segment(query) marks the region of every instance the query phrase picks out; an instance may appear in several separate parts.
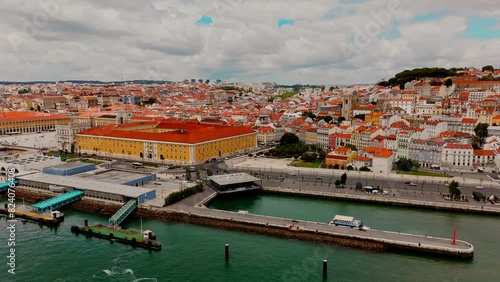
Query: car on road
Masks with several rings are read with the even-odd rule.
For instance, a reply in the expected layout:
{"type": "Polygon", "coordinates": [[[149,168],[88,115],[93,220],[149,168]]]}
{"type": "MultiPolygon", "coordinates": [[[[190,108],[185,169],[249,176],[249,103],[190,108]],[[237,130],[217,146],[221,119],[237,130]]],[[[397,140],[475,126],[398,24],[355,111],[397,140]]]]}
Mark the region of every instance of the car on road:
{"type": "Polygon", "coordinates": [[[289,176],[295,176],[296,174],[292,172],[288,173],[289,176]]]}
{"type": "Polygon", "coordinates": [[[228,157],[223,158],[226,160],[228,160],[228,157]]]}
{"type": "Polygon", "coordinates": [[[474,188],[479,189],[484,189],[484,186],[477,186],[474,188]]]}
{"type": "Polygon", "coordinates": [[[410,185],[408,186],[417,186],[417,183],[412,182],[408,184],[410,185]]]}
{"type": "Polygon", "coordinates": [[[317,176],[316,179],[322,179],[322,177],[321,176],[317,176]]]}

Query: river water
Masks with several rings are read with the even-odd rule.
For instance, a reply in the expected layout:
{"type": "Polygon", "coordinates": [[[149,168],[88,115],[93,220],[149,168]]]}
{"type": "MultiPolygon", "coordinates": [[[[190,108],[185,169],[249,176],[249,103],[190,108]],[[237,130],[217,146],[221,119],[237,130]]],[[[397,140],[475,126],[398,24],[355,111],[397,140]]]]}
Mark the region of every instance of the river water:
{"type": "MultiPolygon", "coordinates": [[[[375,253],[333,246],[327,246],[292,240],[288,240],[181,224],[168,223],[143,219],[143,228],[154,230],[164,247],[161,251],[149,251],[101,239],[71,234],[70,225],[82,225],[86,217],[90,223],[107,222],[106,217],[64,209],[65,221],[56,230],[28,222],[16,222],[16,275],[7,274],[7,223],[5,218],[0,219],[1,260],[0,267],[0,281],[321,281],[498,281],[499,273],[500,249],[498,242],[500,231],[500,223],[497,217],[411,209],[326,200],[272,195],[255,195],[233,199],[220,199],[212,204],[212,208],[236,211],[245,210],[253,213],[326,222],[336,214],[349,215],[364,221],[366,225],[378,229],[425,234],[433,236],[451,237],[453,230],[457,230],[458,238],[473,243],[476,249],[475,259],[466,261],[426,256],[418,256],[405,253],[375,253]],[[328,278],[323,280],[321,267],[323,258],[328,260],[328,278]],[[224,258],[224,244],[230,244],[230,259],[227,263],[224,258]]],[[[140,228],[140,220],[134,219],[124,224],[123,228],[140,228]]]]}

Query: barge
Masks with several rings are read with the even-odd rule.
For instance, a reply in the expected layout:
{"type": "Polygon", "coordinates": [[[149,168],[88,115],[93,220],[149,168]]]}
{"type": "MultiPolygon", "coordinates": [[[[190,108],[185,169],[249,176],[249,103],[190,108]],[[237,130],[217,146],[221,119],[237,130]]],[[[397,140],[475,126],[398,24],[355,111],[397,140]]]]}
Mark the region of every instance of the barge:
{"type": "Polygon", "coordinates": [[[49,226],[55,226],[64,221],[64,213],[57,211],[48,211],[43,213],[39,213],[29,209],[28,207],[24,206],[17,208],[12,212],[12,209],[9,209],[7,202],[4,208],[0,208],[0,214],[3,214],[10,218],[14,217],[15,218],[25,219],[39,223],[49,226]]]}
{"type": "Polygon", "coordinates": [[[86,219],[84,226],[71,226],[71,232],[78,234],[84,234],[89,236],[101,238],[105,239],[147,249],[157,250],[161,250],[161,242],[156,240],[156,235],[152,231],[148,230],[143,231],[134,229],[122,229],[118,226],[107,226],[100,224],[89,226],[86,219]]]}

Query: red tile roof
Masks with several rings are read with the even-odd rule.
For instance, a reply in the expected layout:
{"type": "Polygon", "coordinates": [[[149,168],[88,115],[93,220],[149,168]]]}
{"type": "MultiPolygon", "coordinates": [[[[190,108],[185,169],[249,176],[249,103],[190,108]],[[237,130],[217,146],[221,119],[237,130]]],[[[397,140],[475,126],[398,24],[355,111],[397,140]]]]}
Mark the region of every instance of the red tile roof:
{"type": "Polygon", "coordinates": [[[494,150],[474,150],[474,155],[481,156],[495,156],[494,150]]]}
{"type": "Polygon", "coordinates": [[[64,119],[69,119],[70,117],[66,115],[62,114],[47,113],[37,112],[28,112],[24,111],[26,112],[8,112],[0,113],[0,123],[3,122],[29,121],[38,120],[43,120],[64,119]]]}
{"type": "Polygon", "coordinates": [[[83,131],[78,135],[85,135],[105,137],[111,137],[127,139],[146,140],[165,142],[193,144],[242,135],[254,133],[256,132],[247,126],[227,126],[207,124],[189,123],[174,123],[162,121],[160,122],[147,122],[123,124],[118,126],[113,125],[91,128],[83,131]],[[134,131],[133,127],[141,125],[149,125],[153,128],[162,129],[171,129],[171,131],[158,133],[152,132],[146,132],[138,130],[134,131]]]}

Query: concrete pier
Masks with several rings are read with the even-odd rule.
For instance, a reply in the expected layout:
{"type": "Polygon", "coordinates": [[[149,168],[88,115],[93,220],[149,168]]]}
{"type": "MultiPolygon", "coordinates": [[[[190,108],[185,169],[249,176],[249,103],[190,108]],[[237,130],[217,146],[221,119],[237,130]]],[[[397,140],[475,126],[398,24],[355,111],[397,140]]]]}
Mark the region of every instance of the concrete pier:
{"type": "Polygon", "coordinates": [[[456,240],[456,244],[452,245],[452,239],[376,230],[369,230],[365,231],[354,228],[328,225],[327,223],[305,221],[258,215],[240,213],[193,207],[186,207],[183,211],[159,209],[154,214],[152,209],[144,209],[150,216],[165,219],[169,218],[181,222],[238,231],[316,242],[333,244],[376,251],[385,251],[398,250],[468,259],[472,258],[474,254],[474,249],[473,245],[464,241],[456,240]]]}

